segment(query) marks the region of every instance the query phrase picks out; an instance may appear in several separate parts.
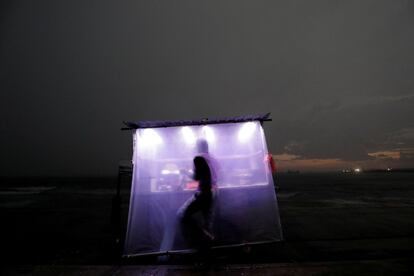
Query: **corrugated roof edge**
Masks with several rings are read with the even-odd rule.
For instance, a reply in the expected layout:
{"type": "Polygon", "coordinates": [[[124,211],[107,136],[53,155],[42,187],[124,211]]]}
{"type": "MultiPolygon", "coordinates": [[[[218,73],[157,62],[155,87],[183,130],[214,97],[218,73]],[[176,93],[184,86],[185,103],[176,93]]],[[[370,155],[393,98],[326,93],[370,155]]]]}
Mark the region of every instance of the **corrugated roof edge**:
{"type": "Polygon", "coordinates": [[[158,121],[138,121],[134,122],[128,121],[123,121],[126,127],[125,127],[120,130],[128,130],[144,128],[152,128],[171,127],[182,126],[197,125],[218,124],[231,123],[235,123],[251,121],[271,121],[270,112],[264,114],[240,116],[224,118],[216,119],[218,118],[211,119],[205,118],[197,120],[180,120],[158,121]]]}

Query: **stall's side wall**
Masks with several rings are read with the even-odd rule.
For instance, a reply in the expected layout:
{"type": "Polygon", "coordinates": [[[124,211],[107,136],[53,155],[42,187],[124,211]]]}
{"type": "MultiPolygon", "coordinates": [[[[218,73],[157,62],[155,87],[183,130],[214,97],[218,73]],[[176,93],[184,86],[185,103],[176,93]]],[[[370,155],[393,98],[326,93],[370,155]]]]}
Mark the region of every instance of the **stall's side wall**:
{"type": "Polygon", "coordinates": [[[134,205],[135,195],[135,189],[136,185],[133,184],[137,182],[136,180],[138,177],[138,173],[137,169],[138,167],[136,163],[137,157],[137,151],[136,146],[137,148],[137,142],[138,130],[135,130],[132,135],[133,149],[132,159],[133,169],[131,188],[130,201],[128,216],[128,221],[127,230],[124,249],[124,255],[128,255],[129,253],[134,252],[134,248],[133,245],[135,244],[134,239],[135,234],[130,231],[130,229],[134,222],[134,213],[135,207],[134,209],[135,203],[134,205]]]}
{"type": "MultiPolygon", "coordinates": [[[[283,233],[280,218],[279,209],[276,191],[276,182],[275,184],[276,179],[273,178],[273,174],[270,162],[270,158],[269,157],[267,164],[267,175],[270,185],[273,188],[268,192],[272,195],[273,199],[268,202],[273,202],[274,206],[270,209],[275,209],[276,217],[275,215],[276,220],[275,225],[275,233],[277,233],[277,235],[276,239],[279,240],[283,240],[283,233]]],[[[266,153],[266,156],[270,155],[269,154],[267,146],[266,137],[264,132],[263,127],[260,129],[263,148],[266,153]]]]}

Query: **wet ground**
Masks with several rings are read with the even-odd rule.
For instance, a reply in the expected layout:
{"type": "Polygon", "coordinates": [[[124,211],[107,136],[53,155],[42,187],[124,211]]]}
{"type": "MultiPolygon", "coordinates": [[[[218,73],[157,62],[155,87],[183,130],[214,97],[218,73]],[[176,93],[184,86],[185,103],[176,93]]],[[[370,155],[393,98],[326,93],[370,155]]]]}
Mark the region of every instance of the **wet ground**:
{"type": "Polygon", "coordinates": [[[194,266],[192,257],[176,256],[160,265],[157,258],[150,258],[126,261],[119,258],[120,250],[118,235],[124,232],[129,195],[128,179],[124,179],[122,189],[122,207],[121,228],[114,227],[111,207],[117,179],[106,178],[60,179],[2,179],[0,191],[1,252],[2,272],[6,274],[102,274],[195,274],[208,272],[214,274],[253,274],[308,275],[312,274],[341,275],[355,274],[372,275],[396,275],[411,272],[411,263],[414,259],[414,173],[363,173],[358,175],[318,174],[280,175],[278,181],[280,188],[278,195],[281,219],[286,242],[271,245],[239,248],[218,252],[212,265],[208,268],[194,266]]]}

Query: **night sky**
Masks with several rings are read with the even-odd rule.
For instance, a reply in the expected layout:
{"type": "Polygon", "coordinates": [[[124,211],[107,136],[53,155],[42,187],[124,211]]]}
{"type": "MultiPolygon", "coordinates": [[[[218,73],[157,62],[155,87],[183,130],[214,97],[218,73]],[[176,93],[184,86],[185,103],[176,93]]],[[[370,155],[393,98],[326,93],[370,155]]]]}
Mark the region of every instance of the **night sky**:
{"type": "Polygon", "coordinates": [[[332,170],[360,166],[364,168],[414,167],[414,1],[306,1],[19,1],[2,0],[0,6],[0,163],[0,176],[48,176],[115,175],[119,160],[131,157],[131,132],[120,132],[123,120],[196,119],[206,117],[220,117],[271,112],[273,121],[265,125],[269,148],[283,169],[318,170],[332,170]]]}

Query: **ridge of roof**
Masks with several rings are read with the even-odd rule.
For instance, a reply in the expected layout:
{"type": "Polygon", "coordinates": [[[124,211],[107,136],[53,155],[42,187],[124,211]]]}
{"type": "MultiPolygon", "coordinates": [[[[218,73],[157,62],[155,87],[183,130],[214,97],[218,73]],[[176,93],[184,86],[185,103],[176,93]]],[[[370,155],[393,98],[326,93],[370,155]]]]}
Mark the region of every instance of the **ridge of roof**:
{"type": "Polygon", "coordinates": [[[239,116],[223,118],[216,118],[210,119],[206,118],[195,120],[168,120],[146,121],[123,121],[126,127],[122,128],[122,130],[126,130],[147,128],[151,128],[172,127],[180,126],[201,125],[214,124],[235,123],[251,121],[271,121],[270,112],[265,114],[251,115],[239,116]]]}

